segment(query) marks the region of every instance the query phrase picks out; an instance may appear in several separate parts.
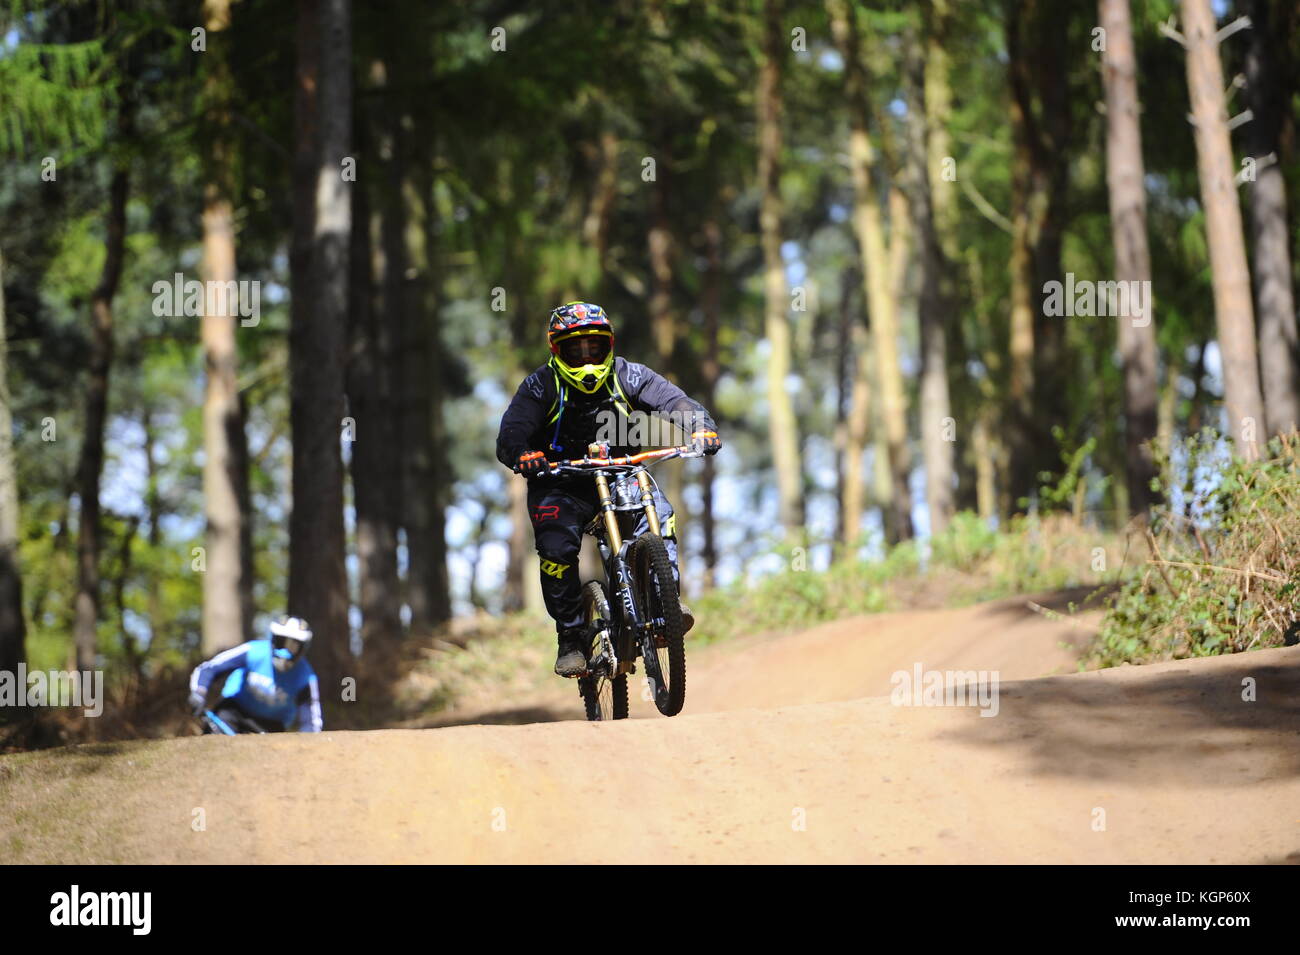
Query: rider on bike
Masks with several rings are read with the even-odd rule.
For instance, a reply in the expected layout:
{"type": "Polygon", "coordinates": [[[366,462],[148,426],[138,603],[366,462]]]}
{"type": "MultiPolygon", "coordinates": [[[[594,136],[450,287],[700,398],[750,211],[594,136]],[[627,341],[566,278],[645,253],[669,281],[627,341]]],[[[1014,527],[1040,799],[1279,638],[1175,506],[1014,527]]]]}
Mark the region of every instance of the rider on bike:
{"type": "Polygon", "coordinates": [[[283,732],[296,720],[299,732],[321,732],[322,724],[317,678],[305,655],[313,634],[306,621],[297,617],[285,617],[271,623],[267,639],[253,640],[219,654],[195,668],[191,676],[189,702],[197,717],[206,711],[209,689],[214,678],[227,674],[215,714],[237,732],[283,732]]]}
{"type": "MultiPolygon", "coordinates": [[[[502,418],[497,444],[497,459],[529,478],[528,505],[541,564],[541,585],[547,611],[557,623],[558,649],[555,673],[569,678],[586,672],[588,646],[577,566],[583,528],[599,511],[594,483],[590,478],[549,476],[546,463],[585,456],[590,444],[600,439],[610,421],[626,421],[634,412],[657,413],[684,427],[696,448],[713,455],[722,447],[711,414],[674,384],[644,365],[613,357],[613,329],[601,306],[573,301],[551,311],[548,337],[552,358],[523,381],[502,418]]],[[[677,576],[677,548],[672,506],[656,487],[654,496],[665,543],[677,576]]],[[[609,440],[611,456],[619,456],[636,450],[627,444],[609,440]]],[[[646,532],[646,517],[641,513],[633,536],[646,532]]],[[[695,623],[689,609],[682,608],[687,631],[695,623]]]]}

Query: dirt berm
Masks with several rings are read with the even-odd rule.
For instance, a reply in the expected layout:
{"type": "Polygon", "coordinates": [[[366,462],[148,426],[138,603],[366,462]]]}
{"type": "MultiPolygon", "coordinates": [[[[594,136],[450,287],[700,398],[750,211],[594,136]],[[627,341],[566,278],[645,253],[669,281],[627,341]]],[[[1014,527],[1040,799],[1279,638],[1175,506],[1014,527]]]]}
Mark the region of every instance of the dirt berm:
{"type": "Polygon", "coordinates": [[[582,722],[570,684],[557,686],[556,706],[570,707],[574,721],[310,735],[185,739],[69,748],[0,759],[0,862],[648,862],[1255,863],[1300,861],[1300,649],[1291,648],[1086,673],[1070,673],[1082,629],[1026,610],[1022,599],[968,608],[862,617],[779,638],[735,641],[694,654],[685,714],[600,724],[582,722]],[[891,675],[919,665],[926,671],[1000,671],[995,708],[893,705],[891,675]]]}

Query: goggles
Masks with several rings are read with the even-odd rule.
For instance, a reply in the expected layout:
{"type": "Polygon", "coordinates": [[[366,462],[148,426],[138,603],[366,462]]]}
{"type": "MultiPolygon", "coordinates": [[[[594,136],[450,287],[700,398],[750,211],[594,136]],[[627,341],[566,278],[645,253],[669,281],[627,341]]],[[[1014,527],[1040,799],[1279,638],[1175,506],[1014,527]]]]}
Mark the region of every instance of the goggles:
{"type": "Polygon", "coordinates": [[[279,635],[272,635],[272,646],[275,651],[279,651],[283,650],[287,652],[289,658],[296,658],[301,655],[304,646],[304,642],[299,640],[279,635]]]}
{"type": "Polygon", "coordinates": [[[602,363],[608,356],[611,350],[612,344],[609,334],[605,332],[592,332],[570,336],[557,342],[560,359],[572,367],[602,363]]]}

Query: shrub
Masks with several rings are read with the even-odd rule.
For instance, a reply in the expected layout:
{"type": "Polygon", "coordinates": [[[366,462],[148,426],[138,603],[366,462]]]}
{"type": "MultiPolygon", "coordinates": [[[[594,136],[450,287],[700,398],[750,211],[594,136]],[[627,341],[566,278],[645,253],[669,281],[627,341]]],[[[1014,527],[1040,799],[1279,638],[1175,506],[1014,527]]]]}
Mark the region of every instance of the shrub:
{"type": "Polygon", "coordinates": [[[1143,532],[1149,556],[1141,570],[1116,593],[1091,654],[1096,665],[1193,657],[1283,645],[1296,621],[1297,583],[1300,579],[1300,435],[1293,433],[1272,440],[1259,460],[1249,461],[1228,454],[1223,442],[1209,431],[1185,441],[1172,458],[1162,461],[1159,484],[1168,506],[1156,510],[1152,528],[1143,532]]]}

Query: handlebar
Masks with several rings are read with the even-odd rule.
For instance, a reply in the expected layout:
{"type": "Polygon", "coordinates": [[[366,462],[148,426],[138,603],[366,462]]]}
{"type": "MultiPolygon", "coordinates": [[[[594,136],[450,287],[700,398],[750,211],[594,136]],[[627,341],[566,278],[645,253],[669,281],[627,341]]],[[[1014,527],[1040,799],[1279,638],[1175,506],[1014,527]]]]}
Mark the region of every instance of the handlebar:
{"type": "MultiPolygon", "coordinates": [[[[623,469],[674,458],[693,458],[702,457],[705,452],[696,449],[691,445],[657,449],[641,452],[637,454],[614,458],[585,456],[581,458],[554,462],[548,462],[548,470],[540,473],[547,474],[556,474],[570,472],[592,473],[598,471],[623,469]]],[[[514,467],[515,472],[519,474],[519,468],[514,467]]]]}

